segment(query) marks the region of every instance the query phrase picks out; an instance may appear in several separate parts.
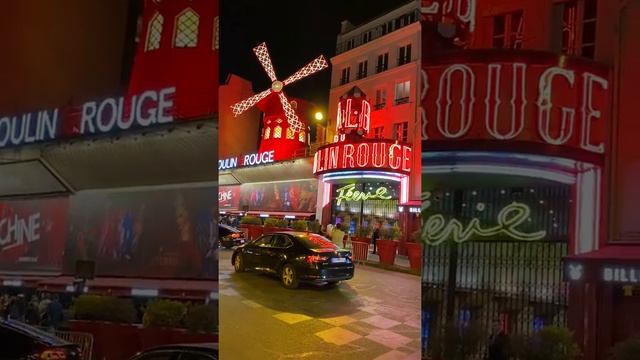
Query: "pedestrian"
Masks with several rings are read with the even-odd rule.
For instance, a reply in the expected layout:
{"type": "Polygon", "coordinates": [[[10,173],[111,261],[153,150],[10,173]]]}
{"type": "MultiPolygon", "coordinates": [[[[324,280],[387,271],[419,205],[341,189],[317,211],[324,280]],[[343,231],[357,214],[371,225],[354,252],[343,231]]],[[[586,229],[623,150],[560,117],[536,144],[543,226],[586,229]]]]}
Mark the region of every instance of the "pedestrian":
{"type": "Polygon", "coordinates": [[[374,254],[378,253],[377,252],[377,240],[379,239],[380,235],[380,225],[378,224],[375,228],[372,235],[373,253],[374,254]]]}
{"type": "Polygon", "coordinates": [[[341,224],[336,224],[336,225],[333,230],[331,236],[332,242],[340,248],[343,244],[345,233],[342,229],[341,224]]]}
{"type": "Polygon", "coordinates": [[[25,321],[26,307],[26,301],[23,293],[17,296],[12,298],[12,300],[9,306],[9,319],[15,320],[23,322],[25,321]]]}
{"type": "Polygon", "coordinates": [[[36,326],[40,325],[41,319],[39,309],[39,302],[36,296],[32,296],[31,300],[27,306],[25,317],[27,323],[36,326]]]}
{"type": "Polygon", "coordinates": [[[510,358],[509,351],[509,340],[508,336],[504,330],[502,325],[499,321],[495,321],[493,329],[492,334],[490,338],[489,343],[486,360],[507,360],[510,358]]]}
{"type": "Polygon", "coordinates": [[[61,324],[64,319],[63,307],[59,299],[58,295],[53,295],[51,302],[48,305],[47,313],[48,323],[49,328],[56,330],[61,324]]]}

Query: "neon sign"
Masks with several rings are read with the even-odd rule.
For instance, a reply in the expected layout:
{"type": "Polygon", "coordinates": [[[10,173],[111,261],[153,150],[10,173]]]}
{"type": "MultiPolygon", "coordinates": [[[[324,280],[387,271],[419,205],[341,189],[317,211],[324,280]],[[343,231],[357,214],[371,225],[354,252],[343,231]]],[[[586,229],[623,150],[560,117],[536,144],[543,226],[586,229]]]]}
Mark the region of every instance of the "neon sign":
{"type": "Polygon", "coordinates": [[[374,192],[366,192],[359,191],[355,189],[355,184],[350,184],[337,189],[338,195],[336,198],[337,202],[336,205],[340,205],[342,201],[363,201],[371,199],[388,200],[393,196],[387,195],[388,191],[386,187],[381,187],[377,188],[374,192]]]}
{"type": "Polygon", "coordinates": [[[489,228],[483,228],[478,218],[473,218],[469,223],[465,225],[457,219],[452,219],[447,222],[443,215],[439,214],[430,216],[426,221],[423,227],[422,234],[422,238],[425,243],[429,245],[438,245],[450,239],[458,243],[462,243],[468,241],[474,237],[490,237],[498,235],[505,235],[516,240],[529,241],[534,241],[543,239],[546,235],[546,231],[542,230],[537,232],[527,233],[519,230],[518,227],[524,223],[530,216],[530,208],[524,204],[515,202],[504,207],[499,213],[497,217],[497,225],[489,228]]]}
{"type": "Polygon", "coordinates": [[[233,157],[219,160],[219,170],[224,170],[242,167],[255,166],[262,165],[274,162],[274,150],[264,152],[251,154],[250,154],[239,157],[233,157]]]}
{"type": "Polygon", "coordinates": [[[458,21],[464,24],[468,24],[469,31],[473,32],[475,28],[476,16],[476,0],[422,0],[421,13],[427,16],[442,16],[448,18],[454,18],[458,21]]]}
{"type": "Polygon", "coordinates": [[[408,174],[411,170],[412,148],[407,145],[397,143],[393,141],[378,140],[376,141],[364,141],[356,143],[340,142],[323,146],[315,153],[314,158],[313,173],[317,175],[330,172],[349,170],[386,170],[391,172],[408,174]]]}
{"type": "Polygon", "coordinates": [[[514,56],[496,51],[492,59],[484,52],[466,51],[464,55],[459,54],[447,65],[447,59],[438,60],[438,65],[425,67],[422,75],[421,112],[423,123],[423,138],[427,140],[477,140],[510,141],[569,147],[595,154],[605,153],[606,125],[609,120],[609,73],[606,68],[591,64],[568,63],[562,66],[550,65],[546,57],[558,64],[558,55],[538,54],[541,60],[537,62],[510,61],[514,56]]]}
{"type": "Polygon", "coordinates": [[[640,283],[640,268],[627,267],[619,266],[604,266],[602,269],[602,278],[604,282],[615,283],[619,283],[636,284],[640,283]]]}

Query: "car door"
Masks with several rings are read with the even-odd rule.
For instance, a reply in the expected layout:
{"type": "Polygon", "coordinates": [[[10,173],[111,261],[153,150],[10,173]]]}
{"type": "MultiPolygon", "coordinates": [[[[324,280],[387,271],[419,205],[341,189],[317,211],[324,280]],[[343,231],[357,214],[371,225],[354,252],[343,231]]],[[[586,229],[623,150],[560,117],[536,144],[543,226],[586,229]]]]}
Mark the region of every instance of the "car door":
{"type": "Polygon", "coordinates": [[[259,270],[263,270],[268,266],[265,266],[264,261],[265,253],[271,245],[272,239],[272,235],[264,235],[253,242],[246,245],[243,252],[244,256],[245,265],[250,268],[255,268],[259,270]]]}
{"type": "Polygon", "coordinates": [[[284,257],[287,250],[292,244],[291,240],[290,240],[288,235],[280,234],[275,234],[269,248],[265,249],[264,262],[265,260],[266,266],[270,269],[269,271],[274,273],[278,271],[279,264],[284,257]]]}
{"type": "Polygon", "coordinates": [[[38,349],[38,344],[28,336],[4,327],[0,327],[0,353],[3,357],[0,358],[5,359],[18,359],[25,358],[36,350],[38,349]]]}

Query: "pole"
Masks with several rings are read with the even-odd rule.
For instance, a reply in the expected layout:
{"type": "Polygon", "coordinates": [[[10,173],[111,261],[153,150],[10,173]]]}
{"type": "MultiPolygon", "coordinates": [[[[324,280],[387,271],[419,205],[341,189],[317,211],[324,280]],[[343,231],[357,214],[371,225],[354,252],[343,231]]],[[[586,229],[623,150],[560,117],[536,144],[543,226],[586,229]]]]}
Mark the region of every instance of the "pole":
{"type": "MultiPolygon", "coordinates": [[[[454,241],[449,241],[449,261],[446,303],[446,318],[447,324],[453,323],[455,316],[455,306],[457,275],[458,253],[458,244],[454,241]]],[[[453,205],[455,218],[460,219],[462,214],[462,204],[463,190],[458,189],[454,191],[453,205]]]]}

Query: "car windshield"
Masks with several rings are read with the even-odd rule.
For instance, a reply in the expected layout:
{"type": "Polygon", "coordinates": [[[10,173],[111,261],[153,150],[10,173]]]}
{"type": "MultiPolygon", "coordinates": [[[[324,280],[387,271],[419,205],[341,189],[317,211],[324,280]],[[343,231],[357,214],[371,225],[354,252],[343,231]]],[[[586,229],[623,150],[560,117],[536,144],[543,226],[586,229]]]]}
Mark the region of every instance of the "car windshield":
{"type": "Polygon", "coordinates": [[[297,237],[301,242],[305,246],[310,249],[330,249],[335,250],[339,248],[325,237],[318,235],[312,234],[306,235],[298,235],[297,237]]]}

